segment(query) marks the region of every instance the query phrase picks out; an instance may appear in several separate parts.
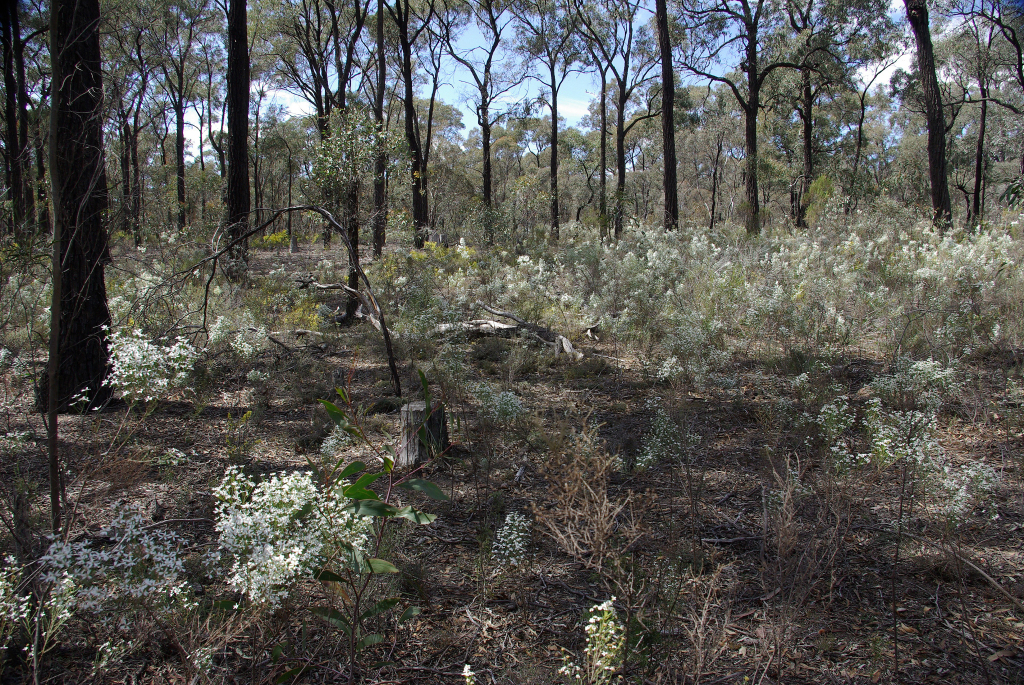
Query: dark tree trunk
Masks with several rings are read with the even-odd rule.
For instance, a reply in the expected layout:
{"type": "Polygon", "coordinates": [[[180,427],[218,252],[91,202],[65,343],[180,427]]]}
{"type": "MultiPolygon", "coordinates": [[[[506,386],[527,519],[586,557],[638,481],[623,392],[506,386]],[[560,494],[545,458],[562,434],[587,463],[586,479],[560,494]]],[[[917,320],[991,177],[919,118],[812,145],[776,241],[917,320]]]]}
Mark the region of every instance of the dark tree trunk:
{"type": "Polygon", "coordinates": [[[556,75],[553,67],[550,74],[552,87],[550,107],[551,111],[551,138],[550,167],[550,192],[551,196],[550,203],[551,220],[550,239],[551,243],[557,243],[560,237],[558,185],[558,121],[556,75]]]}
{"type": "Polygon", "coordinates": [[[601,240],[607,238],[608,219],[607,194],[607,67],[600,70],[601,89],[600,96],[600,175],[599,210],[599,226],[601,240]]]}
{"type": "MultiPolygon", "coordinates": [[[[228,123],[226,208],[229,240],[235,241],[248,230],[248,217],[251,199],[248,172],[248,123],[250,76],[248,49],[246,0],[229,0],[228,17],[227,112],[228,123]]],[[[246,245],[238,244],[229,253],[234,260],[245,260],[247,256],[246,245]]]]}
{"type": "Polygon", "coordinates": [[[678,226],[679,205],[678,200],[677,167],[674,128],[674,75],[671,40],[669,30],[666,0],[656,0],[656,10],[662,74],[662,123],[664,168],[663,181],[664,203],[664,225],[666,230],[675,230],[678,226]]]}
{"type": "Polygon", "coordinates": [[[59,330],[50,351],[58,363],[50,368],[56,389],[49,382],[42,388],[43,406],[47,406],[52,392],[57,411],[66,411],[74,399],[86,393],[89,407],[101,405],[109,399],[111,391],[104,383],[109,367],[105,328],[110,325],[104,279],[104,264],[109,262],[105,216],[108,201],[103,149],[102,84],[99,42],[99,6],[97,0],[54,0],[51,5],[52,104],[51,113],[50,164],[54,213],[54,247],[55,285],[55,308],[59,310],[59,330]]]}
{"type": "Polygon", "coordinates": [[[927,145],[933,214],[933,222],[940,226],[947,225],[952,221],[951,202],[947,176],[945,123],[940,91],[935,68],[934,55],[930,32],[928,13],[925,0],[904,0],[908,18],[914,33],[917,51],[917,62],[925,104],[928,133],[928,141],[927,145]]]}
{"type": "Polygon", "coordinates": [[[404,40],[402,44],[405,132],[411,155],[412,209],[414,228],[414,244],[417,249],[423,248],[429,222],[429,208],[426,184],[426,172],[423,153],[417,128],[417,119],[414,100],[415,93],[413,80],[414,74],[411,51],[412,46],[404,40]]]}
{"type": "Polygon", "coordinates": [[[719,167],[723,150],[724,143],[723,136],[719,135],[717,142],[716,151],[712,171],[711,205],[710,210],[710,216],[709,231],[714,229],[716,220],[718,187],[719,177],[719,167]]]}
{"type": "Polygon", "coordinates": [[[6,122],[5,149],[7,159],[8,185],[12,202],[13,233],[20,238],[28,234],[27,224],[31,211],[31,191],[28,185],[27,135],[23,137],[21,130],[25,123],[25,112],[20,111],[18,100],[20,90],[15,68],[15,54],[20,38],[17,20],[17,2],[8,0],[0,10],[0,21],[2,25],[3,65],[5,94],[4,113],[6,122]]]}
{"type": "Polygon", "coordinates": [[[618,104],[616,116],[616,166],[617,170],[614,217],[614,237],[617,241],[621,237],[623,230],[623,220],[625,193],[626,159],[625,154],[625,123],[624,116],[627,103],[625,85],[620,80],[618,104]]]}
{"type": "Polygon", "coordinates": [[[177,205],[177,227],[179,231],[184,229],[186,222],[185,166],[185,108],[183,96],[179,91],[179,100],[174,104],[176,129],[175,150],[177,205]]]}
{"type": "Polygon", "coordinates": [[[757,118],[759,107],[760,76],[758,72],[758,58],[755,34],[747,42],[747,65],[748,99],[744,108],[745,120],[745,145],[746,149],[745,180],[746,210],[745,224],[747,233],[751,235],[758,234],[761,228],[760,201],[758,186],[757,139],[757,118]]]}
{"type": "Polygon", "coordinates": [[[979,128],[976,148],[975,163],[975,175],[972,204],[967,223],[969,227],[980,222],[982,211],[982,206],[985,153],[984,147],[987,119],[988,90],[983,82],[979,82],[981,99],[981,109],[979,119],[979,128]]]}
{"type": "Polygon", "coordinates": [[[807,228],[806,215],[808,203],[808,195],[813,178],[813,106],[814,94],[810,77],[810,71],[806,69],[802,72],[802,103],[799,110],[802,124],[803,144],[803,167],[800,185],[799,199],[796,209],[796,226],[807,228]]]}
{"type": "MultiPolygon", "coordinates": [[[[348,286],[354,290],[358,289],[359,283],[358,273],[359,261],[359,218],[358,214],[359,184],[358,179],[353,179],[348,184],[345,195],[344,223],[351,248],[349,256],[348,286]]],[[[359,304],[359,298],[350,293],[346,306],[346,314],[350,317],[354,316],[359,304]]]]}
{"type": "MultiPolygon", "coordinates": [[[[386,191],[385,180],[387,161],[386,154],[382,145],[376,154],[374,174],[373,252],[375,257],[381,257],[386,238],[386,191]]],[[[377,78],[374,108],[375,120],[380,134],[385,130],[384,113],[384,93],[386,85],[385,41],[384,30],[384,0],[378,0],[376,32],[377,48],[377,78]]]]}

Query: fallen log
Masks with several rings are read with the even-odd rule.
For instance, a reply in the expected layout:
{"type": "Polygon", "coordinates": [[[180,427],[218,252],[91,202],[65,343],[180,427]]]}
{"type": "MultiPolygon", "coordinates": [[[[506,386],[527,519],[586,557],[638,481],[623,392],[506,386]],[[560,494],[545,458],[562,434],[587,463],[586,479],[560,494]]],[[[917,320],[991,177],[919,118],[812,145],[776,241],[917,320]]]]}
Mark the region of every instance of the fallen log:
{"type": "Polygon", "coordinates": [[[556,355],[565,353],[578,362],[584,357],[583,353],[577,350],[568,338],[546,327],[528,322],[512,313],[495,309],[477,300],[475,305],[496,316],[509,319],[515,321],[520,329],[538,341],[554,348],[556,355]]]}

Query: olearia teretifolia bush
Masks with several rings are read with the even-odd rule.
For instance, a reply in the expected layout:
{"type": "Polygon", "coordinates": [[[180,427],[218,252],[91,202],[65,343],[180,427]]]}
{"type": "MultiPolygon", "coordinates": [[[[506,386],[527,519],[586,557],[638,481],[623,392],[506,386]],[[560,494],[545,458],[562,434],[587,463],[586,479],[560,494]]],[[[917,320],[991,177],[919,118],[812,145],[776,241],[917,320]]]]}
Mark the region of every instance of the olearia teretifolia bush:
{"type": "Polygon", "coordinates": [[[568,654],[564,657],[564,663],[557,673],[570,685],[608,685],[622,681],[622,677],[619,673],[624,655],[626,636],[625,627],[618,621],[613,597],[591,608],[585,628],[586,643],[582,657],[578,661],[568,654]]]}
{"type": "Polygon", "coordinates": [[[521,513],[511,512],[506,515],[504,523],[497,531],[492,551],[494,558],[498,565],[505,568],[520,567],[525,564],[531,535],[531,521],[521,513]]]}
{"type": "Polygon", "coordinates": [[[104,382],[113,388],[127,401],[131,403],[152,401],[165,398],[175,391],[187,388],[198,353],[190,342],[180,337],[166,344],[151,341],[144,333],[138,330],[112,331],[108,335],[110,350],[111,371],[104,382]]]}
{"type": "Polygon", "coordinates": [[[689,225],[672,232],[636,224],[619,240],[609,244],[584,226],[567,232],[557,254],[541,243],[523,247],[526,253],[499,252],[488,257],[438,247],[385,261],[380,267],[392,305],[404,310],[395,326],[418,336],[455,317],[470,317],[475,299],[556,329],[572,338],[595,324],[637,348],[652,380],[719,385],[735,349],[774,356],[798,349],[813,357],[828,357],[852,345],[893,356],[933,357],[947,363],[992,346],[1019,344],[1024,336],[1024,311],[1016,293],[1024,288],[1020,246],[998,225],[974,232],[939,232],[908,217],[877,212],[858,212],[849,217],[825,211],[815,228],[798,231],[774,231],[752,240],[689,225]]]}

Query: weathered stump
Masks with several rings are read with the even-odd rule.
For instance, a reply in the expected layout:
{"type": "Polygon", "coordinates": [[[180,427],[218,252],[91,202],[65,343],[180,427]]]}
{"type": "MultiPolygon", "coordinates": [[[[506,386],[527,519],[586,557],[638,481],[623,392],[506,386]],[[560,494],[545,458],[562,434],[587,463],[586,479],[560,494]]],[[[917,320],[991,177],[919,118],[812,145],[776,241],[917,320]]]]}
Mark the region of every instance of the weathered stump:
{"type": "Polygon", "coordinates": [[[401,409],[401,429],[402,433],[401,444],[397,454],[396,466],[400,467],[416,465],[428,460],[449,447],[449,440],[445,413],[442,403],[435,403],[429,415],[424,401],[420,400],[406,404],[401,409]]]}

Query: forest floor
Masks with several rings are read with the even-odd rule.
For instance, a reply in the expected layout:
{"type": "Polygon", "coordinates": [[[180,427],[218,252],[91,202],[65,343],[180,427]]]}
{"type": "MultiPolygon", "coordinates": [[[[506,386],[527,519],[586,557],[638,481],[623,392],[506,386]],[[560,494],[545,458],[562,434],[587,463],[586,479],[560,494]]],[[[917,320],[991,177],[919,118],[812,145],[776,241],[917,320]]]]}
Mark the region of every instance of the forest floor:
{"type": "MultiPolygon", "coordinates": [[[[789,357],[767,361],[734,354],[735,387],[703,390],[654,383],[640,372],[636,353],[606,341],[582,340],[586,358],[576,363],[536,346],[523,354],[519,341],[480,338],[441,341],[465,364],[464,384],[434,388],[447,403],[453,448],[424,470],[452,499],[417,504],[438,517],[430,526],[403,525],[390,541],[388,558],[402,570],[392,589],[424,612],[403,625],[381,618],[385,640],[362,656],[364,682],[463,683],[463,664],[470,664],[478,683],[555,683],[566,653],[582,654],[587,610],[612,596],[629,629],[623,676],[635,683],[1024,683],[1024,409],[1003,401],[1007,375],[1023,363],[1019,353],[973,360],[975,385],[942,410],[938,438],[955,463],[983,461],[1001,476],[988,512],[974,512],[953,532],[904,511],[897,544],[897,521],[912,499],[899,468],[862,470],[857,478],[830,482],[816,463],[796,460],[804,435],[778,416],[780,399],[800,408],[788,381],[804,370],[803,360],[789,357]],[[573,554],[549,533],[581,521],[559,508],[559,479],[572,480],[573,461],[560,458],[581,435],[598,438],[592,449],[630,461],[640,451],[654,419],[650,399],[657,396],[688,441],[686,460],[657,463],[640,473],[611,472],[605,480],[607,499],[615,504],[609,537],[573,554]],[[516,392],[526,417],[503,427],[482,418],[465,381],[490,380],[516,392]],[[528,554],[518,566],[502,567],[490,553],[496,531],[511,511],[534,519],[528,554]]],[[[379,443],[401,431],[382,346],[368,323],[270,346],[246,367],[216,357],[206,363],[210,385],[196,397],[162,402],[147,412],[122,408],[61,420],[61,450],[70,474],[68,491],[82,535],[107,524],[112,501],[134,501],[199,545],[215,539],[213,489],[230,463],[259,474],[304,468],[329,428],[318,399],[337,399],[333,387],[346,386],[355,406],[374,409],[359,416],[368,435],[379,443]],[[246,378],[254,367],[270,380],[256,388],[246,378]]],[[[302,609],[318,592],[315,587],[215,656],[217,682],[271,683],[298,664],[311,666],[295,682],[341,682],[340,651],[327,625],[302,609]]],[[[158,637],[100,676],[93,670],[89,618],[76,617],[50,662],[44,682],[185,683],[172,651],[158,637]]],[[[45,429],[30,407],[31,391],[7,378],[5,414],[9,458],[0,467],[4,481],[46,482],[45,429]]],[[[869,382],[885,369],[885,359],[852,350],[830,361],[825,376],[845,389],[852,407],[864,407],[869,382]]],[[[281,265],[298,278],[321,253],[309,247],[301,254],[263,253],[253,268],[281,265]]],[[[417,368],[431,369],[406,354],[399,361],[405,397],[420,397],[417,368]]],[[[200,588],[207,596],[225,596],[224,586],[200,588]]]]}

